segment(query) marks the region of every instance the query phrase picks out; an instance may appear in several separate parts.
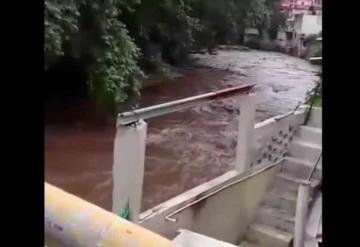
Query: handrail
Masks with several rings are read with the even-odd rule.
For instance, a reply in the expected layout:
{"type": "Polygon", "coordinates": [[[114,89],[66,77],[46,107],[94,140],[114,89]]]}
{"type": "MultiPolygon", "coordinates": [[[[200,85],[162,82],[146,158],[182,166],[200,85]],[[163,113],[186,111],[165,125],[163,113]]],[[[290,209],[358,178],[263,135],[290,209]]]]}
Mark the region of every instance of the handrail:
{"type": "Polygon", "coordinates": [[[169,240],[142,227],[134,224],[107,211],[75,196],[45,182],[45,244],[48,246],[84,246],[93,247],[97,246],[116,247],[134,246],[143,247],[172,247],[177,246],[169,240]]]}
{"type": "Polygon", "coordinates": [[[281,163],[285,159],[282,159],[278,161],[256,171],[250,174],[243,177],[242,176],[237,179],[236,180],[222,186],[214,191],[210,193],[205,195],[202,197],[194,201],[189,203],[178,209],[165,216],[165,219],[172,222],[177,222],[177,219],[171,217],[176,214],[177,214],[182,211],[201,201],[206,199],[216,194],[221,191],[230,187],[238,183],[248,179],[269,169],[277,165],[281,164],[281,163]]]}
{"type": "Polygon", "coordinates": [[[232,97],[236,95],[247,94],[252,90],[255,85],[254,83],[245,85],[229,88],[208,93],[177,100],[156,105],[121,113],[118,114],[117,121],[117,125],[127,125],[135,123],[141,119],[146,119],[171,113],[177,111],[192,107],[198,105],[202,103],[209,102],[218,99],[232,97]]]}
{"type": "Polygon", "coordinates": [[[295,109],[285,114],[278,116],[274,118],[275,121],[279,121],[291,116],[294,115],[303,102],[299,101],[297,106],[294,108],[295,109]]]}
{"type": "Polygon", "coordinates": [[[308,180],[309,181],[311,181],[313,175],[322,156],[322,150],[315,164],[312,169],[312,170],[309,175],[308,180]]]}

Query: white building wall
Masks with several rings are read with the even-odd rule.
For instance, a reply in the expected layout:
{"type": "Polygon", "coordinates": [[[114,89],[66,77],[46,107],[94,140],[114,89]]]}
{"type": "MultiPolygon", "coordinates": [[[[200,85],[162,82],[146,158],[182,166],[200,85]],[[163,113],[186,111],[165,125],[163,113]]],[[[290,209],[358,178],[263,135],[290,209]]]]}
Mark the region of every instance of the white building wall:
{"type": "Polygon", "coordinates": [[[302,33],[306,36],[310,34],[318,34],[322,29],[322,16],[320,15],[304,15],[302,19],[301,32],[302,33]]]}

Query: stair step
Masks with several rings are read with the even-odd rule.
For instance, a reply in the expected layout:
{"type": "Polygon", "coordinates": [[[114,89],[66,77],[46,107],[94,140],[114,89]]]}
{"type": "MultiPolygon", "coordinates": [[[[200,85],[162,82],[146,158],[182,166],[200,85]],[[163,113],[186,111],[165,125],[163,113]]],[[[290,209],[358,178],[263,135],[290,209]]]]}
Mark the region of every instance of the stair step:
{"type": "Polygon", "coordinates": [[[238,246],[241,247],[263,247],[263,246],[256,244],[245,241],[243,242],[238,246]]]}
{"type": "Polygon", "coordinates": [[[265,206],[260,207],[257,213],[255,221],[258,223],[274,227],[275,228],[284,231],[292,233],[294,232],[295,220],[295,214],[286,210],[272,207],[267,205],[263,205],[265,206]]]}
{"type": "MultiPolygon", "coordinates": [[[[305,160],[306,162],[314,164],[317,161],[322,150],[322,146],[313,143],[301,141],[297,139],[295,139],[291,144],[289,148],[289,155],[287,156],[291,156],[300,159],[305,160]]],[[[320,163],[319,162],[319,167],[321,167],[320,163]]],[[[321,163],[322,161],[322,157],[320,161],[321,163]]]]}
{"type": "Polygon", "coordinates": [[[318,145],[322,145],[322,130],[323,129],[310,126],[306,126],[302,125],[303,126],[300,126],[297,132],[297,136],[300,140],[308,142],[317,144],[318,145]]]}
{"type": "Polygon", "coordinates": [[[177,231],[180,233],[171,241],[177,246],[196,247],[202,246],[217,247],[235,247],[237,246],[211,237],[184,229],[181,229],[177,231]]]}
{"type": "Polygon", "coordinates": [[[262,246],[273,247],[287,247],[291,246],[293,235],[287,232],[283,231],[280,230],[273,227],[261,224],[252,224],[249,229],[248,233],[246,236],[246,240],[252,243],[257,244],[262,246]]]}
{"type": "Polygon", "coordinates": [[[270,192],[265,198],[263,205],[272,206],[270,207],[277,208],[287,210],[287,211],[293,213],[291,214],[295,214],[296,210],[296,205],[297,195],[294,195],[290,193],[282,193],[270,192]]]}
{"type": "Polygon", "coordinates": [[[307,126],[317,127],[318,128],[322,128],[322,108],[320,107],[312,107],[312,108],[309,120],[308,121],[307,126]]]}
{"type": "MultiPolygon", "coordinates": [[[[291,191],[284,189],[273,188],[265,197],[264,201],[261,205],[266,205],[271,207],[285,210],[290,213],[294,215],[295,215],[296,210],[297,196],[297,191],[291,191]]],[[[309,204],[312,200],[312,198],[309,198],[309,204]]],[[[310,193],[310,197],[312,196],[310,193]]]]}
{"type": "MultiPolygon", "coordinates": [[[[276,176],[275,182],[283,183],[281,184],[284,185],[279,187],[282,188],[286,188],[291,187],[291,191],[293,187],[297,192],[297,190],[301,181],[306,180],[308,179],[298,178],[300,177],[298,177],[283,171],[279,173],[276,176]]],[[[320,184],[320,179],[313,177],[312,177],[310,186],[312,187],[310,188],[314,188],[320,184]]]]}
{"type": "MultiPolygon", "coordinates": [[[[270,192],[272,195],[277,194],[282,195],[280,194],[284,194],[286,198],[294,198],[295,202],[296,201],[298,192],[299,185],[299,181],[303,179],[299,179],[289,174],[282,172],[278,174],[277,173],[274,183],[270,192]]],[[[312,178],[311,183],[310,193],[310,197],[314,197],[313,196],[316,191],[316,188],[320,185],[320,180],[316,178],[312,178]]],[[[292,201],[291,204],[293,204],[292,201]]]]}
{"type": "MultiPolygon", "coordinates": [[[[299,178],[303,179],[307,179],[311,172],[316,162],[314,163],[313,164],[304,160],[292,157],[286,157],[284,161],[283,162],[281,170],[282,172],[293,176],[299,178]]],[[[320,163],[321,162],[320,160],[315,171],[313,175],[313,178],[320,179],[322,176],[322,171],[320,163]]]]}

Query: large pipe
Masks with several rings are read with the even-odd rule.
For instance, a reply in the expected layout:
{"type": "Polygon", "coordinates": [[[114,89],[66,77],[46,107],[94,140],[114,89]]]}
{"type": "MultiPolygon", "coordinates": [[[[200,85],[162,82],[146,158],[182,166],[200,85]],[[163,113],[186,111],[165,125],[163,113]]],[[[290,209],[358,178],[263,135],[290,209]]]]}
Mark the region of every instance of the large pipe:
{"type": "Polygon", "coordinates": [[[79,198],[49,184],[45,182],[45,245],[51,247],[56,246],[103,247],[128,247],[132,246],[143,247],[173,247],[176,245],[167,239],[148,230],[132,223],[79,198]]]}

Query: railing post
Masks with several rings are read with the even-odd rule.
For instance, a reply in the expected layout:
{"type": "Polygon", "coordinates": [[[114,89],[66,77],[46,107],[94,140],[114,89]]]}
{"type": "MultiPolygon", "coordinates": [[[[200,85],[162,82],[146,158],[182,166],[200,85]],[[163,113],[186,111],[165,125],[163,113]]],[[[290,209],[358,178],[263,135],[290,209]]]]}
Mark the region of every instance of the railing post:
{"type": "Polygon", "coordinates": [[[310,182],[305,180],[300,182],[298,191],[296,209],[295,221],[294,242],[294,247],[304,247],[305,239],[305,228],[307,224],[308,210],[308,204],[310,192],[310,182]]]}
{"type": "Polygon", "coordinates": [[[129,220],[130,220],[136,223],[138,222],[141,205],[142,191],[144,172],[145,152],[146,140],[147,124],[142,120],[129,125],[118,125],[115,139],[114,150],[113,175],[113,196],[112,209],[114,214],[119,215],[127,206],[129,210],[129,220]]]}
{"type": "Polygon", "coordinates": [[[251,150],[253,146],[254,136],[255,115],[256,105],[255,95],[253,94],[241,96],[239,101],[240,105],[240,114],[238,120],[238,132],[237,141],[236,158],[236,162],[235,169],[240,173],[242,173],[249,170],[250,166],[251,158],[251,150]]]}

